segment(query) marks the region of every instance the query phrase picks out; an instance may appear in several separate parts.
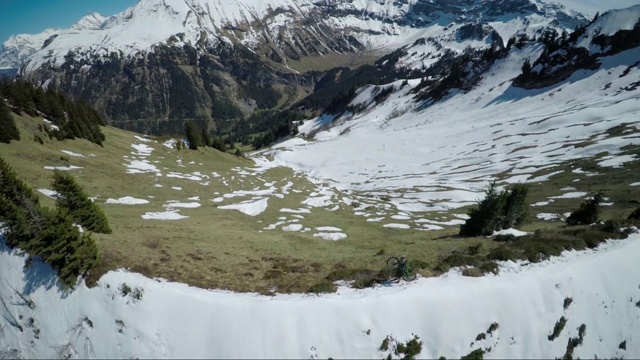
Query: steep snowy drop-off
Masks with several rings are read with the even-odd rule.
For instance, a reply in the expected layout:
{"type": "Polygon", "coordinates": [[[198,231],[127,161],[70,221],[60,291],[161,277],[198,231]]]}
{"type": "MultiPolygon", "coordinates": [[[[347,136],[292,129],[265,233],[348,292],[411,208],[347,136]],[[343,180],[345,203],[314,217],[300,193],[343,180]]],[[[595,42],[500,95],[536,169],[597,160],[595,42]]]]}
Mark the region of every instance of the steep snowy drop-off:
{"type": "Polygon", "coordinates": [[[458,358],[478,348],[490,349],[484,358],[551,358],[564,356],[569,337],[578,337],[578,326],[587,325],[583,343],[574,350],[574,357],[587,358],[640,357],[640,274],[637,256],[640,251],[640,234],[636,233],[625,240],[607,243],[597,250],[565,252],[562,257],[542,263],[528,265],[504,264],[499,275],[471,279],[452,271],[444,276],[362,290],[340,287],[338,293],[317,296],[300,294],[267,296],[198,289],[181,284],[149,279],[137,274],[120,271],[111,272],[102,277],[98,286],[90,289],[82,283],[73,293],[58,290],[54,274],[47,265],[37,264],[23,270],[25,257],[2,245],[0,252],[0,292],[4,305],[0,308],[3,318],[0,324],[0,353],[2,357],[43,358],[65,357],[94,358],[148,357],[157,358],[383,358],[389,351],[379,351],[382,341],[389,335],[402,343],[417,335],[424,342],[420,358],[458,358]],[[547,338],[562,315],[568,320],[559,337],[552,341],[547,338]],[[499,327],[483,340],[475,341],[477,335],[486,332],[494,321],[499,327]],[[133,291],[124,297],[119,289],[124,283],[133,291]],[[566,297],[573,300],[565,310],[566,297]],[[626,351],[618,348],[626,340],[626,351]],[[33,301],[31,309],[24,300],[33,301]]]}

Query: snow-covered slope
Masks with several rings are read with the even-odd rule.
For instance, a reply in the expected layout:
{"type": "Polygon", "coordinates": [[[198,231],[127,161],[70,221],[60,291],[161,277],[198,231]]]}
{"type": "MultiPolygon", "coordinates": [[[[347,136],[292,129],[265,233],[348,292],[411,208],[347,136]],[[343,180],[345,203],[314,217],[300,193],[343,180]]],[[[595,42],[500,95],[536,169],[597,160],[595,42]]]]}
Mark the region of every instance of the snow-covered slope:
{"type": "MultiPolygon", "coordinates": [[[[297,139],[282,143],[270,152],[277,162],[305,172],[323,181],[333,181],[339,188],[367,192],[373,196],[388,195],[392,203],[402,210],[418,212],[452,208],[471,203],[479,197],[487,183],[498,174],[506,173],[509,182],[527,181],[531,182],[542,181],[552,175],[537,177],[534,173],[564,161],[609,152],[608,156],[619,154],[625,145],[640,145],[637,133],[640,128],[640,91],[638,87],[640,47],[601,59],[602,65],[595,71],[578,71],[566,80],[547,88],[536,90],[525,90],[511,86],[511,80],[519,74],[525,59],[536,59],[543,50],[542,44],[531,44],[520,50],[514,47],[508,57],[496,61],[475,88],[467,93],[455,92],[443,100],[422,110],[423,103],[417,103],[411,90],[421,79],[408,80],[408,86],[402,87],[402,80],[386,86],[395,86],[395,90],[385,102],[376,105],[373,97],[383,89],[374,86],[362,88],[352,105],[364,105],[367,109],[353,116],[347,115],[335,122],[333,127],[317,133],[313,142],[297,139]],[[628,134],[611,138],[605,131],[616,126],[629,126],[628,134]],[[412,189],[404,193],[393,189],[412,189]]],[[[309,135],[326,122],[324,117],[306,122],[299,130],[309,135]]]]}
{"type": "Polygon", "coordinates": [[[578,329],[583,323],[586,327],[582,342],[573,352],[574,358],[640,357],[640,275],[637,258],[640,247],[640,233],[623,240],[605,244],[595,251],[569,252],[549,262],[528,265],[504,264],[499,275],[476,278],[464,277],[453,271],[441,277],[361,290],[341,287],[336,295],[284,295],[268,296],[204,290],[118,271],[106,274],[95,288],[89,289],[82,284],[72,293],[60,291],[49,267],[37,264],[23,270],[25,258],[1,245],[0,253],[1,293],[0,354],[3,358],[360,358],[383,358],[392,351],[395,341],[404,342],[417,335],[423,343],[419,358],[458,358],[476,349],[486,350],[485,358],[556,358],[565,355],[568,339],[578,337],[578,329]],[[563,315],[568,320],[558,338],[552,341],[548,339],[556,323],[563,315]],[[391,335],[389,350],[380,351],[381,343],[391,335]],[[124,284],[132,291],[123,297],[124,284]],[[485,333],[485,340],[476,340],[480,333],[485,333]],[[487,332],[494,322],[498,329],[487,332]],[[567,297],[573,300],[564,309],[567,297]],[[626,350],[619,348],[624,341],[626,350]]]}

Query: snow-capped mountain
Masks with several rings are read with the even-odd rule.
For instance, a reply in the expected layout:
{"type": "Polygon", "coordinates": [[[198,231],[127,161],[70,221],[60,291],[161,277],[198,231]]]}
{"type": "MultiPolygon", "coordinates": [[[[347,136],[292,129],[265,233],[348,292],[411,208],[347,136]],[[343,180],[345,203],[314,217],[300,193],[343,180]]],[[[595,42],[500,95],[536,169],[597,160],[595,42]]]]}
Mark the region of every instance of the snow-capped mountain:
{"type": "Polygon", "coordinates": [[[94,103],[111,124],[135,130],[163,132],[175,127],[174,122],[199,118],[224,119],[228,112],[221,116],[218,110],[232,106],[231,114],[249,114],[256,108],[271,108],[291,104],[310,92],[317,80],[316,74],[301,74],[322,64],[324,70],[333,66],[349,64],[362,55],[379,56],[406,45],[425,40],[424,56],[411,59],[412,66],[426,67],[446,53],[460,54],[466,47],[483,48],[497,44],[502,46],[516,34],[536,35],[549,28],[562,33],[588,21],[585,17],[560,5],[534,0],[435,0],[319,1],[305,0],[233,1],[211,0],[143,0],[124,12],[108,18],[96,16],[86,18],[80,23],[89,24],[61,31],[43,48],[31,55],[22,65],[19,75],[37,83],[62,89],[73,96],[94,103]],[[186,95],[185,88],[194,93],[187,101],[177,101],[176,94],[186,95]],[[155,128],[148,128],[151,119],[155,128]]]}
{"type": "Polygon", "coordinates": [[[108,19],[97,13],[90,13],[73,24],[68,30],[58,29],[47,29],[40,33],[36,34],[18,34],[12,36],[2,44],[2,49],[0,49],[0,70],[7,69],[17,69],[32,55],[43,48],[49,45],[60,32],[68,31],[99,30],[104,23],[108,19]]]}
{"type": "Polygon", "coordinates": [[[3,43],[0,53],[0,69],[18,69],[23,62],[30,56],[39,50],[44,46],[46,40],[60,31],[59,29],[47,29],[41,33],[32,35],[26,34],[13,35],[8,40],[3,43]]]}

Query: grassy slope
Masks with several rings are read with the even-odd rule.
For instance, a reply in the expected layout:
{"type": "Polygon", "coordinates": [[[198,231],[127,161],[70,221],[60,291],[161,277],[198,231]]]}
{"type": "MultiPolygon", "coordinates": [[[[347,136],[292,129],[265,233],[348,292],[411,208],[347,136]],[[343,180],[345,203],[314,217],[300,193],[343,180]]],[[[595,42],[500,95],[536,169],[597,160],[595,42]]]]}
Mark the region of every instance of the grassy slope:
{"type": "MultiPolygon", "coordinates": [[[[482,241],[486,252],[497,245],[482,239],[460,239],[455,237],[457,226],[438,231],[424,231],[384,228],[380,223],[370,224],[361,216],[355,216],[353,208],[342,205],[339,210],[331,212],[319,207],[304,216],[303,227],[336,226],[349,234],[348,240],[328,241],[311,236],[313,232],[288,232],[280,230],[262,230],[265,226],[276,223],[281,218],[293,219],[292,215],[280,212],[281,208],[297,208],[316,188],[303,177],[285,168],[276,168],[259,175],[239,175],[237,167],[253,167],[253,162],[209,149],[194,151],[169,149],[158,143],[147,143],[156,150],[149,158],[161,171],[164,176],[159,177],[154,174],[126,174],[125,156],[132,156],[132,143],[139,143],[133,133],[109,127],[103,129],[107,138],[103,148],[82,140],[57,142],[48,140],[43,146],[32,140],[35,128],[43,120],[27,117],[17,117],[22,139],[9,145],[0,144],[0,153],[29,185],[35,188],[50,188],[51,171],[42,168],[47,165],[74,165],[84,167],[72,172],[90,196],[98,196],[96,201],[105,212],[114,232],[110,235],[94,234],[100,248],[103,262],[91,275],[91,281],[110,269],[126,267],[152,277],[160,277],[206,288],[227,288],[232,290],[265,292],[276,287],[279,292],[304,291],[337,269],[369,269],[375,271],[382,269],[387,256],[405,254],[411,259],[425,262],[428,266],[420,272],[424,275],[432,275],[441,259],[455,250],[463,249],[482,241]],[[289,182],[293,182],[292,191],[282,199],[270,196],[267,211],[253,217],[231,210],[218,209],[212,199],[242,189],[265,188],[265,182],[280,188],[289,182]],[[190,218],[174,221],[145,220],[140,217],[146,212],[162,212],[167,201],[191,202],[187,198],[199,195],[201,207],[193,209],[181,209],[179,213],[190,218]],[[196,181],[166,177],[169,172],[190,173],[197,172],[207,175],[217,172],[222,178],[212,177],[208,186],[196,181]],[[105,204],[106,198],[119,198],[125,196],[148,199],[150,204],[138,205],[105,204]],[[95,157],[78,158],[64,154],[59,150],[66,150],[95,157]]],[[[576,186],[582,191],[602,189],[615,205],[604,209],[604,218],[626,216],[640,199],[640,187],[629,187],[640,172],[640,161],[633,162],[620,169],[600,168],[585,159],[583,163],[565,165],[596,170],[603,175],[591,177],[566,171],[547,182],[532,185],[530,202],[534,203],[562,193],[558,189],[567,186],[576,186]]],[[[569,212],[578,206],[580,199],[560,199],[543,208],[532,208],[533,212],[569,212]]],[[[533,221],[523,229],[559,228],[563,223],[536,220],[534,214],[533,221]]],[[[223,204],[235,203],[250,197],[225,200],[223,204]]],[[[44,204],[53,206],[53,200],[42,196],[44,204]]],[[[628,149],[632,153],[638,154],[638,149],[628,149]]]]}

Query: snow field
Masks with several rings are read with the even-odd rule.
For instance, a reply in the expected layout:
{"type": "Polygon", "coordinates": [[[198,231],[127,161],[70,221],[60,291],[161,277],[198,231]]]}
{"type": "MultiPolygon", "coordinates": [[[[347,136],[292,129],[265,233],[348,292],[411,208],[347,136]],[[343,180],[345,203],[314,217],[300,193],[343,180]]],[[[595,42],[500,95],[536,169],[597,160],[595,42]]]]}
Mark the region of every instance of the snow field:
{"type": "Polygon", "coordinates": [[[638,358],[640,350],[636,336],[640,309],[640,277],[635,256],[640,250],[640,234],[636,233],[625,240],[609,242],[594,250],[564,252],[562,257],[536,264],[503,263],[500,275],[477,278],[463,277],[455,269],[439,278],[422,278],[413,282],[359,290],[340,286],[338,293],[315,296],[301,294],[269,296],[200,289],[124,271],[112,271],[101,278],[98,286],[90,289],[81,283],[74,292],[62,292],[55,284],[55,275],[47,265],[35,264],[26,278],[22,269],[26,258],[2,245],[0,252],[0,271],[4,278],[0,285],[7,311],[21,323],[33,320],[23,333],[14,326],[4,323],[0,346],[5,351],[11,350],[23,357],[52,357],[63,348],[76,357],[118,358],[123,357],[185,358],[201,357],[214,358],[382,358],[389,352],[379,351],[382,340],[388,336],[403,343],[417,334],[423,343],[420,358],[458,358],[478,348],[490,349],[485,358],[550,358],[563,356],[569,337],[576,337],[579,325],[587,325],[583,343],[575,349],[574,357],[613,357],[638,358]],[[553,341],[546,339],[561,315],[569,320],[558,338],[553,341]],[[499,327],[480,342],[473,340],[495,322],[499,327]],[[33,310],[25,305],[12,289],[16,289],[35,304],[33,310]],[[122,293],[124,284],[132,290],[127,296],[122,293]],[[620,350],[617,345],[626,340],[626,350],[620,350]],[[565,310],[563,304],[568,297],[573,300],[565,310]],[[41,279],[37,284],[29,281],[33,278],[41,279]]]}

